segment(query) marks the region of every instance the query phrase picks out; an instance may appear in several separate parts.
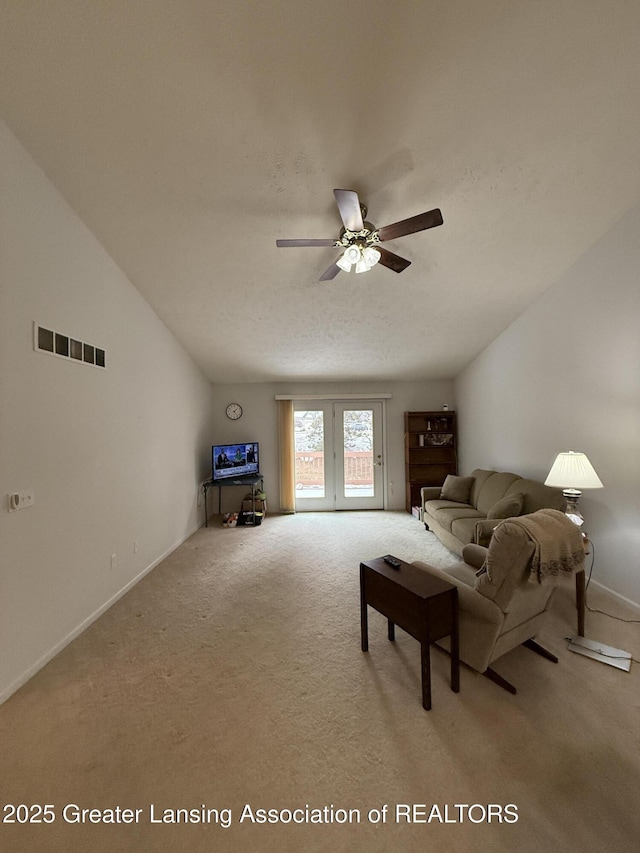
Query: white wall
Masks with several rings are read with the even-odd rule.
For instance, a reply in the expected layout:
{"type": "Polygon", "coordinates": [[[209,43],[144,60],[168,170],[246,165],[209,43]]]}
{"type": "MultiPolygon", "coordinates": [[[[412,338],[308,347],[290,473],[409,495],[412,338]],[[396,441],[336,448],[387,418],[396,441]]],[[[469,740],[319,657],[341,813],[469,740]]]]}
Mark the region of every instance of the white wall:
{"type": "Polygon", "coordinates": [[[68,206],[4,124],[0,123],[0,520],[0,701],[11,693],[134,580],[196,529],[204,515],[197,505],[198,483],[208,475],[211,386],[136,290],[68,206]],[[32,331],[33,321],[107,349],[106,371],[34,351],[32,331]],[[26,488],[35,489],[35,507],[12,513],[7,512],[7,493],[26,488]]]}
{"type": "Polygon", "coordinates": [[[581,505],[587,531],[596,546],[594,580],[638,604],[640,599],[640,207],[633,210],[495,341],[456,379],[461,442],[461,471],[468,474],[474,467],[497,468],[544,479],[558,451],[573,449],[587,453],[605,488],[582,493],[581,505]]]}
{"type": "MultiPolygon", "coordinates": [[[[215,405],[213,418],[212,443],[231,443],[255,440],[260,441],[260,468],[265,477],[268,508],[279,509],[278,426],[275,395],[317,394],[336,399],[345,394],[367,394],[374,400],[380,393],[391,393],[391,399],[386,400],[386,453],[387,509],[404,509],[404,410],[440,410],[445,403],[454,409],[453,382],[445,381],[405,382],[381,381],[380,382],[310,383],[306,382],[239,384],[218,384],[213,386],[215,405]],[[228,402],[239,402],[243,407],[243,417],[238,421],[232,422],[224,415],[228,402]]],[[[230,487],[223,490],[222,511],[238,511],[243,489],[230,487]]],[[[217,513],[217,493],[211,492],[214,509],[217,513]]]]}

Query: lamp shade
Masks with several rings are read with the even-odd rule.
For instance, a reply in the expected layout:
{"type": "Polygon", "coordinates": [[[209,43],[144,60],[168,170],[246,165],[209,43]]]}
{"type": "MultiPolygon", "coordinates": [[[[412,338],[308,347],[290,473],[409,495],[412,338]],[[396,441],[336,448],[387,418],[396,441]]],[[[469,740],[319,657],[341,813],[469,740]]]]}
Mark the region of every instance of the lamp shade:
{"type": "Polygon", "coordinates": [[[583,489],[602,488],[603,484],[594,469],[586,455],[580,452],[569,451],[559,453],[556,458],[545,481],[545,485],[567,489],[583,489]]]}

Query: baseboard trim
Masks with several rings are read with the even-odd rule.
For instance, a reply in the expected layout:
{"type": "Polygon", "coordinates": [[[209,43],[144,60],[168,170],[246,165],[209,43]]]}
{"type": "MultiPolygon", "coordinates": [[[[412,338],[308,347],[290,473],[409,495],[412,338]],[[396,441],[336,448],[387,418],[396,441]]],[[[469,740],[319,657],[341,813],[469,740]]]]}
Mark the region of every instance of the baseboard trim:
{"type": "Polygon", "coordinates": [[[597,581],[592,579],[589,585],[592,585],[603,591],[621,603],[637,611],[640,611],[640,603],[634,601],[624,596],[612,589],[597,581]]]}
{"type": "Polygon", "coordinates": [[[0,691],[0,706],[6,701],[41,669],[83,632],[140,581],[144,577],[179,547],[198,530],[201,525],[199,524],[157,558],[63,638],[58,642],[8,686],[0,691]]]}

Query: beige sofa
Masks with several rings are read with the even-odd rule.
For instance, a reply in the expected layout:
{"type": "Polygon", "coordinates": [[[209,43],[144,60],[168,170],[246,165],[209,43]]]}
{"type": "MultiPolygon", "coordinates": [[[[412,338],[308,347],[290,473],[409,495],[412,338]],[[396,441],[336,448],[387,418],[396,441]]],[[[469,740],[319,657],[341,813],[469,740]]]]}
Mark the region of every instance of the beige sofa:
{"type": "Polygon", "coordinates": [[[421,490],[422,500],[422,518],[427,529],[432,530],[447,548],[460,555],[466,544],[488,545],[494,528],[504,519],[532,513],[540,509],[549,508],[564,511],[566,503],[562,490],[545,486],[539,482],[521,477],[514,473],[477,469],[468,477],[448,476],[442,487],[425,487],[421,490]]]}

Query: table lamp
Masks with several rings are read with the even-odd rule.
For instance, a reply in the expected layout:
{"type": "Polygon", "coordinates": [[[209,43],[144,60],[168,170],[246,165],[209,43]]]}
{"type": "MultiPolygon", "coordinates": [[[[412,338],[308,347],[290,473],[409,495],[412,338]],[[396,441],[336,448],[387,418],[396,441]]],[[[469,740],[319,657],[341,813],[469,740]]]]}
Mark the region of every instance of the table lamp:
{"type": "Polygon", "coordinates": [[[545,485],[562,488],[567,504],[565,514],[580,528],[585,521],[578,506],[578,501],[582,493],[582,489],[602,488],[603,484],[594,469],[586,455],[580,452],[569,451],[558,454],[545,481],[545,485]]]}
{"type": "MultiPolygon", "coordinates": [[[[579,527],[585,522],[578,505],[582,489],[603,488],[602,483],[586,455],[580,452],[568,451],[558,454],[545,481],[545,485],[562,488],[567,504],[565,515],[579,527]]],[[[629,672],[631,664],[631,653],[577,635],[569,640],[569,650],[629,672]]],[[[582,599],[578,606],[584,610],[586,603],[584,581],[584,571],[580,578],[576,576],[576,588],[578,597],[582,599]]]]}

